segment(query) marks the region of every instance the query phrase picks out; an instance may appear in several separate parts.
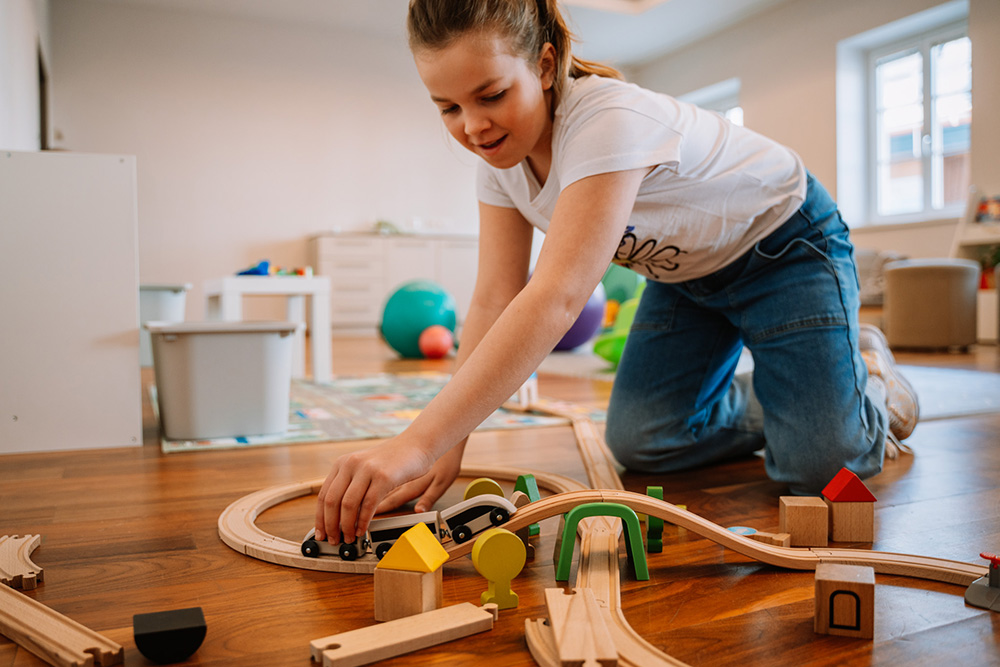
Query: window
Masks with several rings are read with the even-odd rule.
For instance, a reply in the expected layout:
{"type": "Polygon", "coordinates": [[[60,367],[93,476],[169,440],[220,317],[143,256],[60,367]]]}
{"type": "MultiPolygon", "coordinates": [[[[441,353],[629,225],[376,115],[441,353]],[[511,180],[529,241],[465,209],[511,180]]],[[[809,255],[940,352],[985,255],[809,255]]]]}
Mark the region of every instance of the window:
{"type": "Polygon", "coordinates": [[[869,184],[871,218],[877,221],[958,214],[966,202],[969,182],[971,98],[971,45],[963,26],[956,26],[870,51],[869,60],[869,115],[871,124],[869,148],[871,164],[869,184]]]}
{"type": "Polygon", "coordinates": [[[969,11],[968,0],[952,0],[841,40],[837,45],[836,90],[837,200],[846,221],[853,226],[947,220],[960,217],[967,202],[970,166],[971,50],[967,28],[969,11]]]}

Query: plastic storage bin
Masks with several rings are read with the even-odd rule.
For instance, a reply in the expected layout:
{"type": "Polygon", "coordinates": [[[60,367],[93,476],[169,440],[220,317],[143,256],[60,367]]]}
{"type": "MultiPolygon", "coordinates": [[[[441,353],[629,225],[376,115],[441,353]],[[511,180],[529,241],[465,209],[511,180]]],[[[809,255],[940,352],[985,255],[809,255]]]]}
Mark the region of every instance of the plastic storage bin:
{"type": "Polygon", "coordinates": [[[168,323],[183,322],[185,318],[186,293],[193,286],[189,284],[148,284],[139,286],[140,351],[140,367],[153,367],[153,362],[150,333],[142,326],[148,322],[159,322],[168,323]]]}
{"type": "Polygon", "coordinates": [[[166,438],[172,440],[197,440],[283,433],[289,427],[292,337],[299,324],[287,322],[211,322],[178,323],[149,322],[145,325],[151,335],[155,377],[161,425],[166,438]]]}

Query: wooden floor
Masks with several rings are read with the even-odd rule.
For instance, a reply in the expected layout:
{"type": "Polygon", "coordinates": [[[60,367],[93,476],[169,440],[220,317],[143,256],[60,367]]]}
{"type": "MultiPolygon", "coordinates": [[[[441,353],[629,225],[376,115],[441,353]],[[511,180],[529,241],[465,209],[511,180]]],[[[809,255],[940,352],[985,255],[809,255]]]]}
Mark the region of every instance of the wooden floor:
{"type": "MultiPolygon", "coordinates": [[[[145,444],[138,449],[0,456],[0,535],[41,534],[44,540],[32,557],[45,571],[45,582],[26,594],[124,645],[127,665],[148,664],[135,648],[131,628],[133,614],[201,606],[209,626],[206,641],[187,664],[221,666],[309,665],[309,640],[373,624],[373,590],[370,576],[315,573],[268,564],[239,554],[220,542],[215,524],[224,507],[246,494],[274,485],[323,477],[336,455],[367,443],[302,445],[162,456],[148,401],[145,405],[145,444]]],[[[1000,615],[964,605],[963,587],[889,576],[877,575],[875,641],[813,634],[813,574],[761,565],[678,528],[665,527],[663,554],[649,556],[650,581],[636,582],[622,563],[622,605],[630,625],[655,646],[690,665],[1000,665],[1000,615]]],[[[983,564],[979,552],[1000,550],[1000,414],[922,423],[909,441],[917,455],[890,462],[868,484],[878,498],[874,549],[941,557],[983,564]]],[[[665,498],[723,526],[744,525],[774,532],[778,526],[778,497],[787,490],[766,478],[760,459],[754,458],[702,470],[663,476],[626,475],[626,487],[643,493],[647,484],[663,485],[665,498]]],[[[493,631],[395,660],[390,664],[532,665],[523,633],[525,619],[544,617],[543,589],[555,585],[551,556],[556,520],[544,522],[538,556],[513,583],[520,607],[503,612],[493,631]]],[[[569,427],[475,434],[466,461],[556,472],[586,480],[569,427]]],[[[334,339],[334,372],[340,374],[447,368],[446,362],[401,362],[374,339],[334,339]]],[[[264,512],[257,525],[278,536],[299,540],[312,523],[312,500],[306,497],[264,512]]],[[[596,404],[605,403],[611,387],[608,383],[542,375],[539,382],[542,395],[596,404]]],[[[899,355],[900,362],[1000,372],[1000,358],[995,347],[980,347],[969,354],[899,355]]],[[[445,566],[444,603],[477,601],[486,584],[467,558],[445,566]]],[[[0,667],[42,664],[24,650],[0,637],[0,667]]],[[[460,480],[439,505],[443,508],[460,499],[466,480],[460,480]]]]}

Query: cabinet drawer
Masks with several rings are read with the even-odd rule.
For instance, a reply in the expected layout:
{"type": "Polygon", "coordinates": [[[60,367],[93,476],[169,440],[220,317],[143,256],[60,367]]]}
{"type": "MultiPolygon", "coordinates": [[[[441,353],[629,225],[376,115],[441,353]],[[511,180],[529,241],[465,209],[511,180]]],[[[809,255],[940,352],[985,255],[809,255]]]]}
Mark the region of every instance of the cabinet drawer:
{"type": "Polygon", "coordinates": [[[333,327],[348,325],[368,325],[375,326],[381,317],[381,302],[374,303],[367,299],[354,299],[344,298],[331,303],[331,323],[333,327]]]}
{"type": "Polygon", "coordinates": [[[381,278],[367,279],[351,275],[353,276],[338,276],[331,279],[331,303],[346,299],[351,300],[368,299],[380,304],[384,297],[384,287],[381,278]]]}
{"type": "Polygon", "coordinates": [[[321,260],[325,258],[351,258],[358,259],[363,258],[381,261],[383,254],[382,239],[377,237],[321,237],[316,240],[318,256],[321,260]]]}
{"type": "Polygon", "coordinates": [[[334,283],[340,278],[376,278],[380,283],[385,269],[385,263],[380,259],[371,259],[363,257],[338,257],[322,257],[317,268],[319,274],[329,276],[334,283]]]}

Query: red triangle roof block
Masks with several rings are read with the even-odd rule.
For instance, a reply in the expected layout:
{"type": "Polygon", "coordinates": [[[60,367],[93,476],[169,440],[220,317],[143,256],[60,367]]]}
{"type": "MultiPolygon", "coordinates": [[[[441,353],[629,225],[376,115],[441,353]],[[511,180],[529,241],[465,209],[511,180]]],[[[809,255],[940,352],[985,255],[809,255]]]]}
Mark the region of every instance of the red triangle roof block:
{"type": "Polygon", "coordinates": [[[877,500],[868,488],[856,474],[846,468],[842,468],[826,487],[822,490],[822,495],[833,502],[873,502],[877,500]]]}

